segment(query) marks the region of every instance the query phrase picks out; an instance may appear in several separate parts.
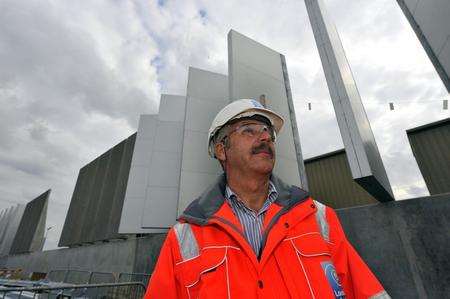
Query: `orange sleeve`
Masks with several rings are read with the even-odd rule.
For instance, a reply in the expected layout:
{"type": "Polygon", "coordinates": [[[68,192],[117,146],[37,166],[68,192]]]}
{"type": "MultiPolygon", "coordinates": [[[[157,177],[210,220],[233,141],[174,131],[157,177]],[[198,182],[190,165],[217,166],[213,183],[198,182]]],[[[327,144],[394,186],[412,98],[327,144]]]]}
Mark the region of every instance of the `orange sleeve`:
{"type": "Polygon", "coordinates": [[[338,276],[344,290],[347,299],[355,298],[355,299],[378,298],[390,298],[381,284],[347,239],[335,211],[328,207],[326,215],[329,224],[330,234],[330,240],[333,244],[332,257],[338,276]]]}
{"type": "Polygon", "coordinates": [[[178,288],[174,272],[175,259],[174,258],[174,250],[178,250],[178,245],[174,236],[173,228],[171,229],[168,234],[166,239],[162,247],[154,270],[151,276],[144,299],[174,299],[178,298],[177,293],[178,288]]]}

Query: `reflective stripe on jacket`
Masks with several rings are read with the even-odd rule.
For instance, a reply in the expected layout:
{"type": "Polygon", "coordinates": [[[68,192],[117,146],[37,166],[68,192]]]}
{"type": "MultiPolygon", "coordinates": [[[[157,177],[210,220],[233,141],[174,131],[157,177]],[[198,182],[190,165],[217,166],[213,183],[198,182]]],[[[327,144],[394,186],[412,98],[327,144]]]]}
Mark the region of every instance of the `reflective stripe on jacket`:
{"type": "Polygon", "coordinates": [[[334,211],[309,197],[308,193],[294,186],[288,186],[274,176],[271,178],[279,193],[278,199],[270,206],[265,217],[262,250],[256,256],[244,236],[241,225],[224,199],[225,180],[223,175],[214,186],[191,204],[180,217],[178,222],[169,232],[150,280],[145,298],[167,299],[176,298],[291,298],[390,298],[377,279],[347,240],[337,217],[334,211]]]}

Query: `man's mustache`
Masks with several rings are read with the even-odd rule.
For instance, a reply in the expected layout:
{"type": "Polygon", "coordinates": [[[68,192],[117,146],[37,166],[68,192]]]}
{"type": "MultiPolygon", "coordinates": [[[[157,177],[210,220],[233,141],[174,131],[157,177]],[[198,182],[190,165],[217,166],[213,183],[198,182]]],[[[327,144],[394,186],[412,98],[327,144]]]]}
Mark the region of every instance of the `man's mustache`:
{"type": "Polygon", "coordinates": [[[265,153],[269,153],[269,155],[273,158],[274,155],[273,150],[269,145],[268,143],[262,142],[261,144],[257,146],[252,149],[252,154],[257,154],[262,152],[265,153]]]}

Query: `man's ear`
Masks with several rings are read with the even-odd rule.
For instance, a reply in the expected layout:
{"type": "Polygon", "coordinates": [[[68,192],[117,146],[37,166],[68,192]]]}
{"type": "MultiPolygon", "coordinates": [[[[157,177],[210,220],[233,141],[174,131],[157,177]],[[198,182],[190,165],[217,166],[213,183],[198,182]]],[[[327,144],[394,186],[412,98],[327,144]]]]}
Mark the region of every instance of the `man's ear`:
{"type": "Polygon", "coordinates": [[[226,159],[225,148],[224,144],[222,142],[218,142],[220,143],[215,144],[214,148],[215,152],[215,155],[217,159],[221,162],[225,162],[226,159]]]}

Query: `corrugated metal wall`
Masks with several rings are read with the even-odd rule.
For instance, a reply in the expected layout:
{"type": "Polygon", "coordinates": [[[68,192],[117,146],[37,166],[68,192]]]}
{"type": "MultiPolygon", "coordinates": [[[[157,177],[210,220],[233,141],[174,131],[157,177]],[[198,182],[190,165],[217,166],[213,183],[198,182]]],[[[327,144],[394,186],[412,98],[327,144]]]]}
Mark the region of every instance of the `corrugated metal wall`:
{"type": "Polygon", "coordinates": [[[376,203],[379,202],[375,199],[353,180],[344,149],[333,152],[305,160],[305,165],[308,183],[309,187],[309,191],[314,199],[334,208],[342,208],[376,203]]]}
{"type": "Polygon", "coordinates": [[[119,238],[118,230],[129,173],[134,146],[136,138],[136,133],[135,133],[82,168],[79,173],[59,243],[59,246],[72,246],[80,244],[111,239],[119,238]]]}
{"type": "Polygon", "coordinates": [[[49,189],[28,203],[25,208],[20,224],[11,247],[10,254],[15,254],[36,251],[41,249],[44,236],[45,226],[45,221],[47,213],[47,205],[51,190],[49,189]]]}
{"type": "Polygon", "coordinates": [[[407,129],[407,134],[412,150],[429,191],[431,195],[450,192],[450,118],[448,118],[443,120],[408,130],[407,129]]]}

